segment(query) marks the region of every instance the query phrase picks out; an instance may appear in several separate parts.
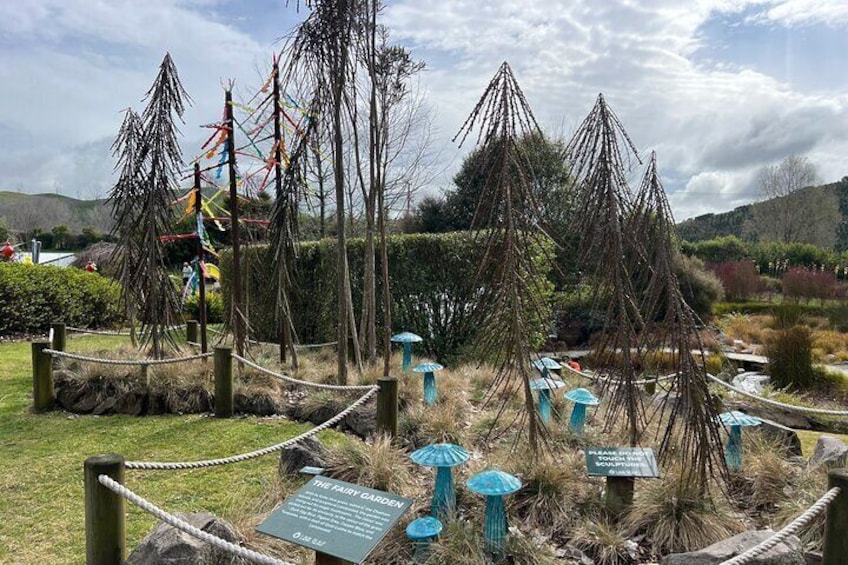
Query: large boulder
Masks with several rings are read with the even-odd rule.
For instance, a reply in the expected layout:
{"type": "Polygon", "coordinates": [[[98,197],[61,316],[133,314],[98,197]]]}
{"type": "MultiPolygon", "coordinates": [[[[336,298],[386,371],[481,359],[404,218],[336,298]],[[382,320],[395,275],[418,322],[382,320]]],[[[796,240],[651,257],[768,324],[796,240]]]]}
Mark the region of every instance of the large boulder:
{"type": "Polygon", "coordinates": [[[828,468],[839,467],[845,467],[848,460],[848,444],[836,438],[825,435],[821,435],[818,440],[815,447],[814,452],[808,463],[808,468],[815,469],[823,465],[828,468]]]}
{"type": "Polygon", "coordinates": [[[320,440],[314,437],[310,437],[299,442],[282,450],[280,455],[279,470],[279,475],[288,475],[297,474],[301,468],[306,466],[317,467],[326,467],[327,452],[320,440]]]}
{"type": "MultiPolygon", "coordinates": [[[[760,531],[747,531],[697,551],[670,555],[665,557],[661,561],[661,565],[717,565],[750,549],[774,535],[774,531],[768,530],[760,531]]],[[[748,565],[807,565],[801,547],[800,541],[796,536],[791,536],[763,554],[747,562],[748,565]]]]}
{"type": "MultiPolygon", "coordinates": [[[[159,523],[142,541],[140,545],[130,554],[124,565],[202,565],[211,563],[232,565],[246,563],[245,561],[164,523],[159,523]]],[[[205,511],[195,513],[177,513],[177,517],[206,532],[233,543],[238,543],[238,536],[230,524],[205,511]]]]}
{"type": "Polygon", "coordinates": [[[760,418],[762,422],[758,429],[765,437],[779,446],[786,457],[791,457],[802,456],[802,448],[800,439],[797,433],[793,430],[777,422],[764,418],[760,418]]]}
{"type": "Polygon", "coordinates": [[[343,421],[344,425],[344,429],[350,430],[354,434],[364,439],[376,433],[376,404],[370,404],[359,407],[346,416],[343,421]]]}
{"type": "Polygon", "coordinates": [[[764,387],[770,383],[770,377],[769,377],[758,372],[744,372],[734,376],[731,384],[735,387],[749,393],[759,395],[763,394],[764,387]]]}
{"type": "Polygon", "coordinates": [[[806,415],[798,412],[782,409],[764,404],[739,400],[728,400],[724,401],[725,411],[737,410],[762,419],[768,419],[788,428],[805,430],[814,429],[815,423],[806,415]]]}

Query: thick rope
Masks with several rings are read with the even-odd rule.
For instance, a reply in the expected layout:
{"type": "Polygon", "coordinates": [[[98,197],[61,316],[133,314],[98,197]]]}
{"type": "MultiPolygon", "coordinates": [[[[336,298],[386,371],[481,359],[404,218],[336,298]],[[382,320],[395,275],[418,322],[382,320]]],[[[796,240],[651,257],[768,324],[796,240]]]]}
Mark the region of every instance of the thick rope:
{"type": "MultiPolygon", "coordinates": [[[[563,365],[561,366],[576,374],[593,381],[598,381],[609,382],[613,384],[623,384],[627,381],[620,381],[605,377],[588,373],[583,371],[579,371],[568,365],[563,365]]],[[[671,374],[652,378],[635,380],[630,383],[634,385],[642,385],[652,383],[657,383],[672,379],[676,376],[676,372],[671,374]]]]}
{"type": "Polygon", "coordinates": [[[130,336],[129,332],[114,331],[104,330],[93,330],[89,329],[66,326],[66,330],[70,332],[98,335],[113,336],[130,336]]]}
{"type": "Polygon", "coordinates": [[[833,487],[809,508],[788,525],[764,541],[741,554],[729,560],[722,562],[721,565],[744,565],[771,549],[806,526],[825,509],[830,502],[838,496],[841,491],[840,487],[833,487]]]}
{"type": "Polygon", "coordinates": [[[149,360],[130,360],[108,359],[85,356],[47,348],[42,351],[55,357],[66,358],[80,361],[96,363],[107,365],[140,366],[160,365],[186,362],[209,357],[213,355],[213,352],[178,358],[169,359],[149,360]]]}
{"type": "Polygon", "coordinates": [[[739,394],[751,398],[760,402],[792,411],[806,413],[839,416],[848,416],[848,411],[832,410],[813,408],[787,404],[766,398],[740,389],[710,374],[706,374],[710,379],[739,394]]]}
{"type": "Polygon", "coordinates": [[[335,385],[318,383],[296,379],[280,373],[277,373],[261,366],[237,354],[233,353],[232,358],[267,375],[295,384],[315,388],[328,390],[351,391],[363,391],[372,389],[377,385],[335,385]]]}
{"type": "Polygon", "coordinates": [[[293,565],[292,563],[279,560],[273,557],[247,549],[206,532],[163,510],[112,479],[106,475],[99,475],[98,480],[102,485],[164,522],[194,537],[232,554],[255,563],[266,565],[293,565]]]}
{"type": "MultiPolygon", "coordinates": [[[[313,344],[296,344],[293,346],[297,349],[319,348],[337,345],[337,340],[332,342],[321,343],[313,344]]],[[[281,346],[277,343],[260,341],[251,339],[246,340],[250,343],[258,345],[271,346],[279,348],[281,346]]]]}
{"type": "Polygon", "coordinates": [[[304,433],[278,444],[250,452],[225,458],[188,462],[144,462],[130,461],[125,463],[125,468],[130,469],[153,470],[177,470],[203,468],[245,461],[263,456],[283,449],[298,442],[313,436],[337,423],[358,407],[366,402],[377,393],[379,386],[373,386],[369,391],[344,410],[332,418],[304,433]]]}

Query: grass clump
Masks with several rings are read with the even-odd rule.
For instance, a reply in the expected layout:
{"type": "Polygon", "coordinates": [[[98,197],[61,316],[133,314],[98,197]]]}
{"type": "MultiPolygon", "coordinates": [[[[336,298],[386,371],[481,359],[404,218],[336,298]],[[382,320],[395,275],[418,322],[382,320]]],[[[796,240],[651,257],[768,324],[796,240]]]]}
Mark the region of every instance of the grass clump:
{"type": "Polygon", "coordinates": [[[636,544],[629,541],[622,530],[605,517],[597,517],[586,520],[571,532],[571,544],[588,554],[598,565],[626,565],[635,562],[636,544]]]}
{"type": "Polygon", "coordinates": [[[625,518],[625,524],[633,532],[644,533],[651,541],[655,551],[673,553],[690,551],[702,548],[741,531],[741,526],[730,514],[723,501],[712,500],[707,494],[686,486],[681,481],[682,471],[678,469],[669,469],[663,478],[649,482],[637,491],[633,505],[625,518]]]}
{"type": "Polygon", "coordinates": [[[391,438],[383,435],[378,435],[365,442],[353,440],[328,448],[328,457],[327,474],[333,478],[384,491],[401,494],[414,494],[415,486],[413,482],[408,455],[392,445],[391,438]]]}

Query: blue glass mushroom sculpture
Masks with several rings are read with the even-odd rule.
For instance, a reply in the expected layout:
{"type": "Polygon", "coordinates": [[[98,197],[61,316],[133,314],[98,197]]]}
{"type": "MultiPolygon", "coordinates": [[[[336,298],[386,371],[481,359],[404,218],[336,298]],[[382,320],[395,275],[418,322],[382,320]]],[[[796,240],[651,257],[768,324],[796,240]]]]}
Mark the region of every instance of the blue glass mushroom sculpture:
{"type": "Polygon", "coordinates": [[[424,380],[423,387],[425,404],[432,405],[436,403],[437,399],[437,389],[435,379],[435,372],[443,370],[443,366],[436,363],[422,363],[413,368],[413,372],[424,373],[424,380]]]}
{"type": "Polygon", "coordinates": [[[556,372],[561,371],[562,365],[553,359],[548,357],[544,357],[533,362],[533,366],[540,371],[542,377],[549,377],[551,372],[556,372]]]}
{"type": "Polygon", "coordinates": [[[596,405],[600,402],[597,397],[585,388],[579,388],[571,390],[564,396],[575,403],[570,419],[570,428],[575,433],[582,433],[585,422],[586,410],[586,406],[592,405],[596,405]]]}
{"type": "Polygon", "coordinates": [[[543,422],[548,423],[551,418],[552,409],[551,396],[551,391],[565,386],[565,382],[547,376],[533,380],[530,384],[530,389],[538,392],[538,411],[543,422]]]}
{"type": "Polygon", "coordinates": [[[471,477],[465,485],[473,492],[486,497],[484,529],[484,538],[487,551],[496,555],[501,555],[503,548],[503,544],[507,529],[507,521],[505,511],[504,497],[517,491],[523,486],[520,480],[514,476],[499,470],[486,470],[471,477]]]}
{"type": "Polygon", "coordinates": [[[443,525],[438,519],[431,517],[421,517],[410,522],[406,529],[406,536],[415,543],[415,548],[413,556],[413,563],[417,565],[426,563],[429,557],[429,550],[430,542],[442,532],[443,525]]]}
{"type": "Polygon", "coordinates": [[[410,332],[402,332],[391,337],[391,341],[395,343],[403,343],[403,362],[402,369],[404,373],[408,370],[411,363],[412,355],[412,348],[411,350],[412,343],[422,342],[424,340],[419,336],[410,332]]]}
{"type": "Polygon", "coordinates": [[[725,450],[726,461],[729,468],[736,471],[741,470],[742,466],[742,442],[741,427],[756,426],[761,425],[761,420],[757,418],[738,411],[732,411],[720,414],[719,418],[722,424],[729,427],[729,439],[725,450]]]}
{"type": "Polygon", "coordinates": [[[426,446],[413,452],[410,457],[417,464],[430,467],[436,467],[436,482],[431,507],[431,515],[443,519],[452,514],[456,506],[456,495],[452,472],[452,468],[465,462],[470,458],[470,454],[463,448],[457,445],[448,443],[440,443],[426,446]]]}

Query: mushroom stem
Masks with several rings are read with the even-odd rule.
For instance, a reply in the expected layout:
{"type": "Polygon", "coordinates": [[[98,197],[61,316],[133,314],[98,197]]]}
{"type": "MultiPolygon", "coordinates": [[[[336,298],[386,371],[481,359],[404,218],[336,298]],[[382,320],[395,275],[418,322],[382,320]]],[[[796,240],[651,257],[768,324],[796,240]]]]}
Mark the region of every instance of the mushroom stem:
{"type": "Polygon", "coordinates": [[[416,565],[423,565],[428,561],[430,554],[430,545],[432,538],[427,538],[415,541],[414,544],[413,563],[416,565]]]}
{"type": "Polygon", "coordinates": [[[548,423],[551,419],[552,406],[551,399],[551,393],[550,389],[540,389],[538,392],[539,395],[538,400],[538,408],[541,419],[544,423],[548,423]]]}
{"type": "Polygon", "coordinates": [[[425,372],[423,384],[424,386],[424,400],[426,405],[434,405],[437,401],[437,391],[434,372],[425,372]]]}
{"type": "Polygon", "coordinates": [[[486,501],[484,531],[485,546],[487,551],[496,555],[501,555],[503,548],[503,544],[507,529],[507,519],[506,521],[504,498],[500,495],[491,495],[486,497],[486,501]]]}
{"type": "Polygon", "coordinates": [[[403,345],[403,356],[402,371],[407,372],[411,363],[412,355],[412,344],[406,341],[403,345]]]}
{"type": "Polygon", "coordinates": [[[451,467],[437,467],[435,488],[431,505],[431,514],[435,517],[441,520],[445,520],[454,512],[456,505],[456,498],[455,489],[451,467]]]}
{"type": "Polygon", "coordinates": [[[742,467],[742,448],[741,425],[731,425],[730,428],[729,437],[725,452],[727,465],[732,470],[739,471],[742,467]]]}
{"type": "Polygon", "coordinates": [[[581,403],[575,403],[575,404],[570,417],[570,427],[573,432],[578,433],[582,433],[584,427],[586,411],[586,405],[581,403]]]}

